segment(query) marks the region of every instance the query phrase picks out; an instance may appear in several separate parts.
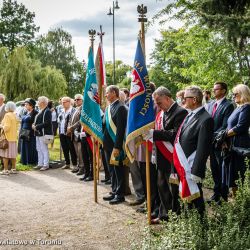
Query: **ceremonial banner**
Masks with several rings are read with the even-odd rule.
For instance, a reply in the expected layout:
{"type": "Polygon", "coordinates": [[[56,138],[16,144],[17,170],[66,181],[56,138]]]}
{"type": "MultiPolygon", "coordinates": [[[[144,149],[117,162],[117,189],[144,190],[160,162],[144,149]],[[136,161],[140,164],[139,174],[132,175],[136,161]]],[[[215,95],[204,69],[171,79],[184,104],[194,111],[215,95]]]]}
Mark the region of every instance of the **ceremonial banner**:
{"type": "Polygon", "coordinates": [[[98,85],[98,89],[99,101],[101,107],[105,107],[105,97],[104,99],[106,84],[106,76],[105,65],[103,47],[102,42],[100,42],[98,48],[96,56],[95,64],[97,81],[98,85]]]}
{"type": "Polygon", "coordinates": [[[88,65],[87,70],[86,81],[84,91],[84,99],[82,107],[81,115],[80,120],[83,126],[83,127],[86,131],[88,133],[95,139],[101,143],[103,139],[102,126],[101,111],[99,103],[98,88],[96,77],[96,73],[95,69],[93,56],[93,52],[92,48],[89,49],[88,60],[88,65]]]}
{"type": "Polygon", "coordinates": [[[133,162],[135,153],[136,145],[136,141],[139,136],[146,132],[151,128],[154,128],[155,113],[154,112],[152,96],[148,74],[145,63],[145,61],[140,41],[138,40],[137,46],[134,63],[134,67],[132,71],[132,79],[130,91],[130,98],[128,116],[127,122],[126,141],[125,145],[126,153],[131,162],[133,162]]]}

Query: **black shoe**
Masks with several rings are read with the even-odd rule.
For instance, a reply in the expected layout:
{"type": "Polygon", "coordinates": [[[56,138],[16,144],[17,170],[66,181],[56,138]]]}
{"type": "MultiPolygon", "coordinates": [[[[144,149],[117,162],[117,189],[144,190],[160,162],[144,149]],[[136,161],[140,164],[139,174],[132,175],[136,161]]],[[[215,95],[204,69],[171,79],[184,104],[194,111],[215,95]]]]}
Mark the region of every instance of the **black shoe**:
{"type": "Polygon", "coordinates": [[[103,179],[105,180],[101,180],[101,183],[105,183],[111,180],[109,178],[105,179],[107,178],[103,179]]]}
{"type": "Polygon", "coordinates": [[[70,171],[73,173],[75,173],[79,172],[79,169],[74,169],[70,171]]]}
{"type": "Polygon", "coordinates": [[[78,179],[81,181],[85,181],[86,177],[87,179],[88,177],[89,176],[85,175],[82,177],[78,179]]]}
{"type": "Polygon", "coordinates": [[[115,195],[107,195],[109,196],[104,196],[103,199],[105,201],[110,201],[114,199],[115,197],[115,195]]]}
{"type": "Polygon", "coordinates": [[[125,202],[125,198],[123,197],[120,198],[116,197],[111,200],[109,202],[110,205],[121,204],[119,203],[125,202]]]}
{"type": "Polygon", "coordinates": [[[214,194],[211,198],[207,200],[208,205],[209,204],[214,201],[216,203],[220,201],[220,195],[214,194]]]}
{"type": "Polygon", "coordinates": [[[84,173],[84,171],[78,171],[76,174],[77,176],[85,174],[84,173]]]}
{"type": "Polygon", "coordinates": [[[145,201],[145,199],[137,199],[137,200],[129,202],[130,207],[131,206],[135,206],[143,204],[145,201]]]}
{"type": "Polygon", "coordinates": [[[136,212],[141,213],[146,213],[147,211],[145,207],[138,207],[140,208],[136,209],[136,212]]]}
{"type": "Polygon", "coordinates": [[[89,176],[84,180],[86,182],[93,181],[93,177],[89,176]]]}
{"type": "Polygon", "coordinates": [[[109,181],[105,182],[105,185],[111,185],[111,180],[107,180],[109,181]]]}

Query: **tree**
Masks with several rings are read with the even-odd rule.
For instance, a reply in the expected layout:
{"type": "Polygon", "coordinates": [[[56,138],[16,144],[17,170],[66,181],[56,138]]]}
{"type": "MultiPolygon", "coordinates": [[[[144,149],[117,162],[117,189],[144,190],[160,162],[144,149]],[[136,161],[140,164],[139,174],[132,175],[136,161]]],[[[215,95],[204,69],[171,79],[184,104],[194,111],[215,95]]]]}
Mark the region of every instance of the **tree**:
{"type": "MultiPolygon", "coordinates": [[[[31,58],[27,56],[27,51],[24,47],[19,47],[15,49],[8,55],[7,62],[3,71],[0,71],[0,85],[1,89],[8,99],[16,101],[24,99],[28,97],[36,98],[41,95],[45,95],[52,99],[57,99],[61,96],[65,94],[67,86],[65,79],[61,71],[54,68],[49,67],[42,67],[40,62],[31,58]]],[[[4,48],[0,48],[0,60],[1,58],[1,51],[5,50],[4,48]]]]}
{"type": "Polygon", "coordinates": [[[187,85],[195,84],[205,88],[211,88],[214,82],[218,80],[222,80],[228,82],[228,84],[232,86],[235,82],[240,81],[241,76],[237,69],[237,60],[233,56],[233,48],[221,38],[213,34],[207,29],[202,28],[197,25],[189,29],[182,28],[178,30],[171,29],[161,32],[162,36],[161,40],[156,40],[156,47],[152,55],[155,65],[150,71],[151,80],[162,83],[174,91],[178,86],[179,90],[187,85]],[[161,73],[162,70],[165,73],[161,73]]]}
{"type": "Polygon", "coordinates": [[[51,66],[61,70],[64,75],[68,85],[68,95],[72,96],[77,93],[81,93],[83,89],[83,85],[85,80],[86,71],[83,64],[77,60],[75,53],[75,49],[72,43],[72,39],[71,35],[67,32],[60,28],[56,28],[58,29],[48,31],[48,34],[39,37],[36,42],[34,52],[34,57],[41,61],[43,67],[47,66],[51,66]]]}
{"type": "MultiPolygon", "coordinates": [[[[118,85],[122,86],[126,85],[128,80],[127,78],[127,73],[131,71],[132,69],[132,67],[126,64],[125,64],[120,60],[118,60],[115,62],[116,66],[116,77],[115,81],[118,85]],[[126,79],[127,79],[127,80],[123,80],[126,79]]],[[[108,85],[113,84],[113,63],[109,61],[105,63],[106,73],[107,83],[110,84],[108,85]]]]}
{"type": "Polygon", "coordinates": [[[233,46],[234,53],[233,57],[237,57],[239,69],[242,77],[248,75],[250,78],[250,43],[249,45],[250,37],[250,0],[232,0],[228,1],[222,0],[176,0],[169,4],[155,16],[154,20],[161,18],[167,15],[172,18],[181,20],[187,27],[198,24],[199,25],[208,28],[211,32],[215,32],[233,46]]]}
{"type": "Polygon", "coordinates": [[[39,31],[39,27],[34,24],[34,20],[35,14],[29,11],[22,3],[18,4],[17,1],[9,0],[4,0],[2,7],[0,11],[0,46],[6,47],[12,51],[16,47],[22,45],[31,45],[34,41],[35,33],[39,31]]]}

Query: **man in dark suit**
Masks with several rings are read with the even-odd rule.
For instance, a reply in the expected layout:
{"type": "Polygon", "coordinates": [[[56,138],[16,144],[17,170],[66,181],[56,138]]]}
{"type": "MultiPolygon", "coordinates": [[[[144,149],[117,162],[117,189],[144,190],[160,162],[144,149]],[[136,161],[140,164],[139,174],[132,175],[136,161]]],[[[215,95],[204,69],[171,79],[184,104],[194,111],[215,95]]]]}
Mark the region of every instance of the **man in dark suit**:
{"type": "Polygon", "coordinates": [[[123,164],[123,154],[124,156],[123,147],[124,139],[127,120],[127,109],[124,104],[119,101],[119,88],[114,85],[109,85],[106,90],[106,97],[109,104],[106,110],[104,118],[104,132],[103,143],[106,159],[109,165],[109,169],[111,177],[111,181],[112,191],[108,196],[103,197],[104,200],[109,201],[110,204],[118,204],[125,201],[124,194],[125,196],[125,170],[123,164]],[[118,164],[115,166],[109,162],[114,158],[118,161],[118,164]]]}
{"type": "Polygon", "coordinates": [[[170,176],[173,170],[172,161],[173,144],[178,130],[183,120],[187,114],[187,110],[178,105],[172,98],[170,91],[166,88],[161,86],[162,87],[157,88],[153,94],[153,98],[155,103],[161,111],[158,114],[156,120],[156,126],[154,130],[153,129],[149,131],[149,136],[152,135],[156,148],[157,181],[158,189],[161,202],[160,205],[158,218],[152,220],[152,223],[157,223],[161,220],[167,220],[168,215],[168,211],[171,210],[178,213],[179,212],[178,189],[178,185],[169,183],[170,176]],[[168,146],[165,144],[168,143],[168,146]]]}
{"type": "MultiPolygon", "coordinates": [[[[227,129],[227,121],[234,109],[232,102],[226,99],[227,88],[227,84],[223,82],[215,82],[213,90],[215,98],[215,101],[211,103],[207,106],[207,110],[214,120],[214,133],[213,137],[215,138],[218,133],[223,130],[227,129]]],[[[223,189],[222,182],[222,161],[223,161],[221,153],[221,149],[215,148],[214,144],[210,156],[210,163],[214,184],[214,193],[209,200],[209,202],[213,201],[220,202],[220,198],[227,200],[227,194],[226,196],[227,191],[223,189]]]]}
{"type": "MultiPolygon", "coordinates": [[[[179,143],[183,153],[182,157],[186,157],[190,170],[190,177],[191,181],[197,184],[199,192],[199,197],[188,197],[191,202],[189,206],[195,206],[200,214],[202,215],[205,209],[202,188],[202,181],[205,177],[206,165],[207,160],[210,153],[210,145],[212,144],[213,132],[213,120],[202,105],[203,94],[200,88],[196,86],[193,86],[186,88],[184,97],[187,109],[191,110],[183,122],[177,135],[175,143],[179,143]]],[[[174,153],[174,161],[176,167],[176,159],[174,153]]],[[[186,173],[186,178],[188,174],[189,176],[189,173],[186,173]]]]}

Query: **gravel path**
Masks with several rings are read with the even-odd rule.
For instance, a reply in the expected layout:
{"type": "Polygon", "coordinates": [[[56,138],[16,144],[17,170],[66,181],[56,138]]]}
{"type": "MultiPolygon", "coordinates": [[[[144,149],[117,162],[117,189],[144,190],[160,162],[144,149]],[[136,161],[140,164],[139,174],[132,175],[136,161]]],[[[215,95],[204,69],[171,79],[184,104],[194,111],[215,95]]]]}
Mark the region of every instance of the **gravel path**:
{"type": "Polygon", "coordinates": [[[6,176],[0,176],[0,249],[100,249],[104,250],[113,249],[131,249],[131,243],[141,238],[147,222],[146,216],[135,212],[135,208],[129,206],[125,203],[111,206],[101,198],[109,191],[109,187],[102,184],[98,185],[98,204],[94,203],[93,194],[93,182],[85,183],[78,181],[78,177],[68,170],[54,169],[45,172],[35,171],[21,172],[16,175],[6,176]]]}

